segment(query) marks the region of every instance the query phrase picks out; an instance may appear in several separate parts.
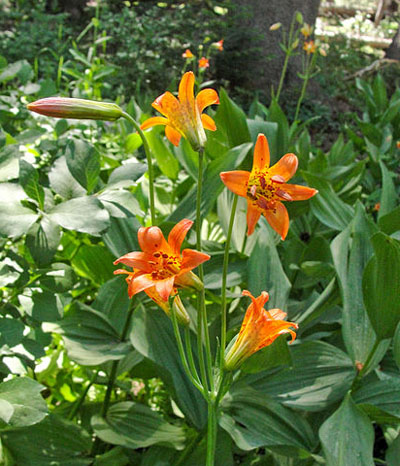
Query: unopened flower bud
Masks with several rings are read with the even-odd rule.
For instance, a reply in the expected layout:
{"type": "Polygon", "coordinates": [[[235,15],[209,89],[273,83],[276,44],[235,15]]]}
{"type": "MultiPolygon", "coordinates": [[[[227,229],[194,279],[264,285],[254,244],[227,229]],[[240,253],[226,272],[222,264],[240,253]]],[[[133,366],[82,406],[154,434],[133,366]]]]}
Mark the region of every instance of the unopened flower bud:
{"type": "Polygon", "coordinates": [[[272,24],[269,29],[271,31],[275,31],[279,29],[282,25],[281,21],[276,23],[272,24]]]}
{"type": "Polygon", "coordinates": [[[184,326],[188,326],[190,322],[190,318],[178,294],[173,298],[172,310],[175,314],[177,318],[178,323],[179,323],[184,326]]]}
{"type": "Polygon", "coordinates": [[[297,11],[296,14],[296,20],[299,24],[303,24],[303,16],[301,12],[299,11],[297,11]]]}
{"type": "Polygon", "coordinates": [[[82,99],[57,97],[52,97],[48,98],[45,98],[26,105],[29,110],[46,116],[58,118],[81,119],[86,119],[112,121],[116,120],[123,115],[123,110],[117,105],[113,103],[100,102],[82,99]]]}
{"type": "Polygon", "coordinates": [[[204,287],[203,283],[198,276],[191,271],[179,276],[177,280],[176,279],[176,284],[180,287],[187,288],[191,288],[197,291],[201,291],[204,287]]]}

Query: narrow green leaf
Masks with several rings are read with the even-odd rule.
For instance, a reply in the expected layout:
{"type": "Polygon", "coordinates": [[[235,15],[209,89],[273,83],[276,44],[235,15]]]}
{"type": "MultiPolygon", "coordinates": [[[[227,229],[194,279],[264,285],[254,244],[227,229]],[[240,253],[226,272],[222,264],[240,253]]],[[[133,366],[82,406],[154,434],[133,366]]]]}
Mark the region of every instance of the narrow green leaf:
{"type": "Polygon", "coordinates": [[[379,339],[390,338],[395,334],[396,327],[400,320],[400,243],[396,240],[380,232],[378,232],[372,239],[373,246],[375,253],[366,266],[363,277],[363,289],[364,303],[366,308],[372,325],[379,339]]]}
{"type": "Polygon", "coordinates": [[[378,212],[378,222],[381,217],[395,209],[397,203],[398,197],[394,184],[393,179],[391,174],[382,161],[380,161],[379,164],[381,169],[382,175],[382,191],[380,201],[380,208],[378,212]]]}
{"type": "Polygon", "coordinates": [[[355,404],[350,395],[347,395],[338,410],[333,413],[323,424],[320,429],[319,433],[328,466],[346,466],[353,465],[374,466],[373,455],[374,431],[370,421],[367,416],[355,404]]]}
{"type": "Polygon", "coordinates": [[[273,99],[269,108],[269,112],[268,117],[269,121],[275,122],[278,126],[277,130],[276,143],[276,147],[277,155],[278,159],[284,155],[288,151],[289,143],[289,124],[286,116],[277,102],[273,99]]]}
{"type": "Polygon", "coordinates": [[[397,326],[393,342],[393,352],[394,358],[396,363],[400,370],[400,322],[397,326]]]}
{"type": "Polygon", "coordinates": [[[42,187],[39,183],[39,175],[36,169],[30,164],[24,160],[20,158],[19,165],[19,181],[24,190],[29,197],[37,201],[41,210],[43,210],[44,204],[44,191],[42,187]]]}
{"type": "Polygon", "coordinates": [[[157,131],[153,130],[146,133],[146,137],[150,146],[151,151],[155,158],[158,166],[163,174],[172,180],[176,180],[179,172],[179,165],[177,160],[165,144],[161,138],[160,133],[157,131]]]}
{"type": "Polygon", "coordinates": [[[400,206],[385,215],[380,217],[378,223],[381,230],[388,235],[390,235],[395,232],[400,230],[400,206]]]}

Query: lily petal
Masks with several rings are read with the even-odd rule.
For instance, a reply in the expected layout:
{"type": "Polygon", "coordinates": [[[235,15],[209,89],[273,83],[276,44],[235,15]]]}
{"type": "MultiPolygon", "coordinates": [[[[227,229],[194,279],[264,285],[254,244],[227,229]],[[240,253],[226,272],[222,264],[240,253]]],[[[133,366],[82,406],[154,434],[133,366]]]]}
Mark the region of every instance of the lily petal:
{"type": "Polygon", "coordinates": [[[168,125],[167,125],[165,130],[165,134],[167,138],[173,145],[178,146],[181,138],[181,134],[176,130],[170,126],[168,125]]]}
{"type": "Polygon", "coordinates": [[[169,234],[168,239],[168,243],[172,250],[175,255],[180,254],[180,250],[182,243],[186,237],[187,233],[193,224],[193,221],[187,219],[183,219],[177,224],[173,227],[169,234]]]}
{"type": "Polygon", "coordinates": [[[168,123],[168,119],[163,117],[152,117],[148,119],[139,127],[143,130],[145,130],[151,127],[158,125],[167,125],[168,123]]]}
{"type": "Polygon", "coordinates": [[[257,139],[254,151],[253,162],[253,169],[257,168],[258,169],[269,168],[270,162],[270,154],[268,142],[266,137],[264,134],[260,133],[257,138],[257,139]]]}
{"type": "Polygon", "coordinates": [[[181,269],[179,275],[182,275],[187,272],[193,269],[204,262],[210,259],[210,255],[195,250],[189,249],[184,249],[182,252],[182,262],[181,269]]]}
{"type": "Polygon", "coordinates": [[[286,207],[282,203],[278,201],[275,205],[275,211],[269,209],[264,211],[263,213],[266,219],[272,228],[281,236],[282,240],[285,240],[289,227],[289,216],[286,207]]]}
{"type": "Polygon", "coordinates": [[[252,201],[248,200],[247,217],[247,224],[248,228],[247,235],[249,236],[254,232],[255,228],[256,225],[260,217],[261,213],[258,209],[253,206],[252,201]]]}
{"type": "Polygon", "coordinates": [[[173,120],[176,115],[179,115],[180,111],[180,104],[178,100],[172,93],[168,91],[158,97],[152,104],[153,108],[154,108],[162,114],[167,117],[169,121],[173,120]]]}
{"type": "Polygon", "coordinates": [[[202,114],[201,117],[202,124],[204,128],[205,129],[213,131],[216,131],[217,128],[215,123],[213,119],[208,115],[206,114],[202,114]]]}
{"type": "Polygon", "coordinates": [[[250,176],[250,172],[246,171],[230,171],[228,172],[224,172],[220,173],[221,180],[229,190],[238,195],[246,198],[248,180],[250,176]]]}
{"type": "Polygon", "coordinates": [[[270,168],[269,172],[271,176],[275,175],[279,175],[283,177],[287,181],[292,178],[296,171],[298,166],[298,159],[296,155],[291,153],[287,153],[279,161],[270,168]]]}
{"type": "Polygon", "coordinates": [[[195,77],[193,72],[189,71],[184,74],[181,80],[179,85],[178,96],[180,103],[186,105],[190,106],[190,108],[194,108],[194,91],[195,77]]]}
{"type": "Polygon", "coordinates": [[[145,274],[136,277],[129,280],[128,290],[128,294],[130,298],[134,295],[142,291],[155,285],[155,283],[152,279],[152,276],[149,274],[145,274]]]}
{"type": "Polygon", "coordinates": [[[168,299],[171,293],[172,293],[174,282],[175,277],[173,276],[166,279],[154,282],[152,283],[155,283],[155,287],[157,292],[164,301],[168,301],[168,299]]]}
{"type": "Polygon", "coordinates": [[[113,265],[117,265],[118,263],[122,263],[133,268],[135,268],[145,272],[150,272],[151,268],[149,262],[149,261],[153,259],[152,255],[144,252],[131,252],[115,260],[113,265]]]}
{"type": "Polygon", "coordinates": [[[208,88],[204,89],[199,92],[196,98],[196,103],[200,113],[202,113],[205,108],[211,105],[215,104],[219,104],[219,98],[217,93],[214,89],[208,88]]]}
{"type": "Polygon", "coordinates": [[[282,190],[289,194],[292,198],[294,200],[306,200],[312,197],[319,192],[318,191],[318,190],[308,187],[300,185],[290,184],[284,184],[280,186],[282,190]]]}
{"type": "Polygon", "coordinates": [[[139,244],[142,250],[143,251],[150,254],[160,250],[170,250],[169,246],[165,240],[161,230],[155,226],[149,227],[141,227],[138,232],[138,238],[139,244]]]}

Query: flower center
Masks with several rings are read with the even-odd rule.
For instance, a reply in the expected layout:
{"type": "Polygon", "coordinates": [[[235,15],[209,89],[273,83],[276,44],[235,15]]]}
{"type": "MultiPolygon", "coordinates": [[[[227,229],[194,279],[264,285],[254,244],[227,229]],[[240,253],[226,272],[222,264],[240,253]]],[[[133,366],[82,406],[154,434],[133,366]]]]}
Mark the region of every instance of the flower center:
{"type": "Polygon", "coordinates": [[[281,175],[271,175],[268,169],[262,170],[256,169],[251,172],[247,186],[247,198],[252,201],[253,206],[261,211],[270,210],[275,210],[277,200],[278,201],[285,200],[289,201],[293,200],[291,196],[282,189],[281,186],[286,181],[281,175]]]}
{"type": "Polygon", "coordinates": [[[174,255],[170,255],[166,253],[161,251],[153,252],[154,261],[149,261],[152,268],[152,272],[151,273],[153,280],[162,280],[178,274],[181,269],[181,257],[174,255]]]}

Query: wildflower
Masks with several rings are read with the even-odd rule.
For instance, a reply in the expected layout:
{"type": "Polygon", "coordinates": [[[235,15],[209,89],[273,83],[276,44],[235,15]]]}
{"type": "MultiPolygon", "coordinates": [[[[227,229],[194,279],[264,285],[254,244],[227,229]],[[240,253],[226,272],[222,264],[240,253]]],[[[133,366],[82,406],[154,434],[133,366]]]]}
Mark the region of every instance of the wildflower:
{"type": "Polygon", "coordinates": [[[123,110],[117,105],[113,103],[100,102],[82,99],[55,97],[48,98],[44,98],[27,105],[28,110],[47,116],[59,118],[88,119],[113,121],[119,118],[123,115],[123,110]]]}
{"type": "Polygon", "coordinates": [[[378,202],[374,205],[373,210],[377,212],[380,210],[380,206],[381,208],[380,202],[378,202]]]}
{"type": "Polygon", "coordinates": [[[296,337],[295,333],[290,327],[297,329],[298,325],[292,322],[287,322],[283,320],[286,316],[286,313],[279,309],[273,309],[268,311],[263,308],[264,304],[268,301],[269,297],[268,293],[263,291],[259,297],[254,298],[248,290],[243,290],[242,294],[251,298],[252,302],[249,306],[246,312],[239,334],[225,356],[225,368],[230,371],[237,369],[246,359],[259,350],[271,344],[279,335],[287,333],[291,335],[293,341],[296,337]]]}
{"type": "Polygon", "coordinates": [[[248,209],[247,214],[248,235],[252,234],[262,212],[270,225],[284,240],[287,234],[289,226],[289,218],[287,210],[281,201],[305,200],[315,195],[318,191],[309,187],[285,183],[297,172],[298,160],[296,155],[290,153],[285,155],[274,165],[270,169],[270,156],[267,138],[263,134],[259,134],[255,145],[252,172],[238,171],[222,172],[220,176],[223,182],[231,191],[240,196],[247,198],[248,209]]]}
{"type": "Polygon", "coordinates": [[[305,50],[307,54],[307,55],[315,53],[316,47],[315,42],[311,40],[306,42],[305,42],[303,46],[303,50],[305,50]]]}
{"type": "Polygon", "coordinates": [[[397,141],[396,144],[397,149],[400,149],[400,141],[397,141]]]}
{"type": "Polygon", "coordinates": [[[313,27],[308,24],[309,23],[304,23],[303,27],[300,30],[301,34],[306,38],[310,37],[313,31],[313,27]]]}
{"type": "Polygon", "coordinates": [[[223,47],[224,39],[222,39],[218,41],[213,44],[219,51],[223,51],[223,47]]]}
{"type": "Polygon", "coordinates": [[[181,254],[180,249],[185,237],[193,222],[185,218],[173,227],[166,241],[160,229],[155,226],[139,228],[138,239],[142,252],[131,252],[117,259],[113,265],[121,263],[133,268],[133,272],[122,270],[116,270],[114,274],[127,274],[129,298],[146,289],[148,295],[162,307],[162,301],[167,302],[175,286],[192,286],[198,289],[202,284],[191,270],[210,258],[208,255],[191,249],[184,249],[181,254]]]}
{"type": "Polygon", "coordinates": [[[177,147],[182,136],[186,137],[195,151],[204,147],[206,140],[204,128],[215,132],[216,128],[215,123],[212,118],[207,115],[202,113],[205,108],[213,104],[218,104],[219,100],[217,92],[209,88],[201,90],[195,99],[194,94],[194,86],[195,78],[193,72],[187,72],[183,76],[179,86],[178,99],[170,92],[164,93],[153,102],[152,106],[161,113],[165,117],[153,117],[148,119],[141,125],[141,129],[146,129],[156,125],[166,125],[165,134],[169,141],[177,147]]]}
{"type": "Polygon", "coordinates": [[[199,59],[198,64],[198,65],[200,69],[204,69],[209,68],[209,59],[203,56],[203,57],[199,59]]]}
{"type": "Polygon", "coordinates": [[[188,49],[186,49],[186,50],[182,55],[182,57],[186,59],[190,59],[194,57],[193,53],[188,49]]]}
{"type": "Polygon", "coordinates": [[[275,31],[279,29],[282,25],[281,21],[276,23],[272,24],[269,29],[271,31],[275,31]]]}

